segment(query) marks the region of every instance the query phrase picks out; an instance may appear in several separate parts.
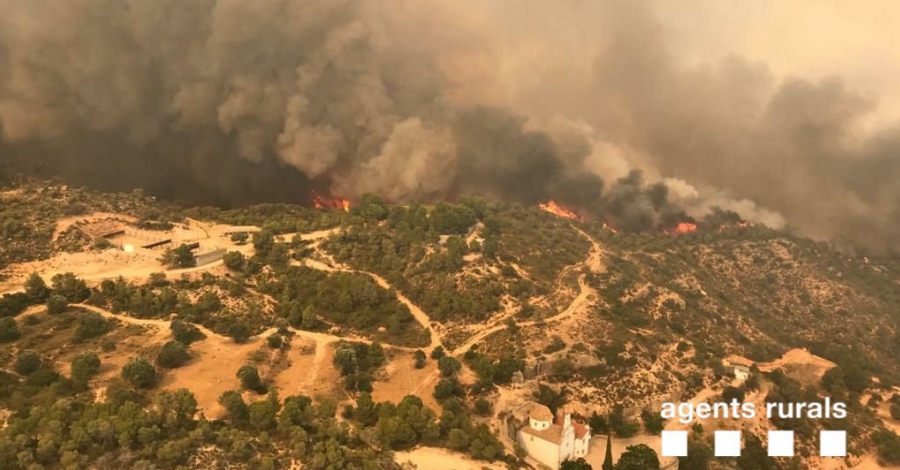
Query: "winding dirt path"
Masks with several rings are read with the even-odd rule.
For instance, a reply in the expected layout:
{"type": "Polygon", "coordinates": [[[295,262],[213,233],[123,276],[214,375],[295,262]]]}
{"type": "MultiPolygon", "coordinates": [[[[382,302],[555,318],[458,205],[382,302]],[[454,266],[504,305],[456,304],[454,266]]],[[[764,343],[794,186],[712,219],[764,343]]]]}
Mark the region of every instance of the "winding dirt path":
{"type": "MultiPolygon", "coordinates": [[[[382,288],[388,290],[393,290],[398,300],[407,307],[417,322],[429,332],[430,342],[427,350],[432,350],[443,343],[439,334],[434,328],[430,317],[420,308],[398,290],[393,287],[386,279],[372,272],[357,270],[342,266],[331,266],[323,262],[311,259],[306,259],[302,262],[294,262],[295,265],[303,265],[315,269],[330,272],[343,272],[364,274],[369,276],[382,288]]],[[[406,348],[397,347],[401,350],[406,348]]]]}
{"type": "MultiPolygon", "coordinates": [[[[539,325],[543,326],[561,321],[570,317],[584,308],[595,293],[585,281],[585,275],[581,274],[578,279],[579,293],[564,310],[553,316],[539,321],[531,321],[523,322],[516,324],[521,328],[533,327],[539,325]]],[[[585,261],[565,268],[560,273],[559,279],[572,270],[585,265],[594,272],[602,272],[605,268],[601,262],[602,251],[598,243],[585,232],[573,226],[575,230],[589,241],[592,246],[585,261]]],[[[472,336],[461,345],[448,353],[452,356],[458,356],[464,353],[477,343],[501,330],[507,328],[506,324],[499,323],[503,320],[497,320],[494,325],[480,331],[472,336]]],[[[419,394],[440,376],[440,371],[435,371],[428,376],[414,389],[413,394],[419,394]]]]}

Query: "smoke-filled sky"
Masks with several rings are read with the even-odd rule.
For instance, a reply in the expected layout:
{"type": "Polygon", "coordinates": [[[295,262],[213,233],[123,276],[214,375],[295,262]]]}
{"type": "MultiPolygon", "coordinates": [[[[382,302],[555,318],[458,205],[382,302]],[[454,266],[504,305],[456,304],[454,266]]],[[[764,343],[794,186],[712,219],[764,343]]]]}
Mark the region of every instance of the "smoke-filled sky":
{"type": "Polygon", "coordinates": [[[900,155],[900,93],[891,86],[900,72],[900,52],[894,48],[900,29],[900,7],[890,0],[813,2],[685,0],[454,0],[0,0],[0,160],[43,174],[56,174],[103,189],[143,188],[160,196],[221,204],[307,200],[311,188],[350,198],[372,191],[394,201],[441,199],[468,192],[531,204],[549,197],[630,230],[666,225],[686,215],[701,218],[717,207],[777,228],[787,225],[816,238],[842,237],[875,248],[897,247],[900,234],[900,155]]]}

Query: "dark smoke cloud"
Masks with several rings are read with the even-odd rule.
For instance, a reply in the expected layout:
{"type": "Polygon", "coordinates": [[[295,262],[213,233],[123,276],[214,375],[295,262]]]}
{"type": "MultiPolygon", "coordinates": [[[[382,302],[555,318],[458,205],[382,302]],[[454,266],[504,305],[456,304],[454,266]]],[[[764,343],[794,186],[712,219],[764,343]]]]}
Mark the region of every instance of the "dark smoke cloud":
{"type": "Polygon", "coordinates": [[[840,236],[873,247],[892,247],[900,232],[898,210],[900,133],[894,128],[861,138],[856,126],[875,106],[875,101],[851,90],[836,78],[778,81],[764,65],[736,57],[689,68],[680,65],[651,2],[521,0],[514,9],[504,1],[373,0],[0,0],[0,158],[33,172],[56,175],[104,189],[142,188],[159,195],[197,202],[233,205],[276,200],[307,202],[311,189],[353,198],[370,191],[395,201],[438,199],[465,192],[532,203],[552,198],[633,231],[726,213],[780,228],[785,222],[817,238],[840,236]]]}

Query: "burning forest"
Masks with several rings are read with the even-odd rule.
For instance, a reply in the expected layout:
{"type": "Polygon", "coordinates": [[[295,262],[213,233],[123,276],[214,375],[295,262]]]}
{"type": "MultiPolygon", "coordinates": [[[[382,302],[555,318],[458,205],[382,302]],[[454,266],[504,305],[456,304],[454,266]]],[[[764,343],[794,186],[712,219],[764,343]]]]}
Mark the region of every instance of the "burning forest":
{"type": "Polygon", "coordinates": [[[577,214],[559,205],[553,200],[550,200],[546,203],[541,203],[538,205],[540,209],[558,216],[574,220],[582,221],[584,219],[577,214]]]}
{"type": "Polygon", "coordinates": [[[511,16],[504,2],[356,0],[214,1],[192,4],[164,1],[105,2],[98,0],[57,3],[51,16],[39,0],[0,0],[0,158],[3,172],[64,177],[68,182],[108,190],[142,189],[154,195],[190,203],[235,206],[264,202],[291,202],[339,208],[369,192],[395,202],[444,200],[452,194],[474,194],[493,200],[546,205],[557,215],[602,219],[625,231],[660,230],[680,212],[700,221],[717,209],[735,212],[750,223],[795,230],[818,237],[841,237],[872,246],[894,245],[900,237],[897,201],[897,125],[858,132],[875,107],[874,100],[838,78],[784,78],[755,60],[732,54],[695,65],[679,62],[680,52],[667,35],[670,18],[662,5],[603,1],[567,5],[527,0],[511,16]],[[308,197],[311,188],[330,197],[308,197]]]}

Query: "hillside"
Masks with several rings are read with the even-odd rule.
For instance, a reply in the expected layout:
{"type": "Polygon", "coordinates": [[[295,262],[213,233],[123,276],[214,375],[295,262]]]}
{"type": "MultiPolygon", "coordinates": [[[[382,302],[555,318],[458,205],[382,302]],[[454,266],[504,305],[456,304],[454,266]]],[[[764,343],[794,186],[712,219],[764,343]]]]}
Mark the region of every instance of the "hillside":
{"type": "MultiPolygon", "coordinates": [[[[745,430],[761,437],[768,428],[794,429],[801,440],[797,459],[723,460],[725,468],[821,468],[813,437],[824,425],[850,432],[848,467],[860,461],[900,465],[898,396],[900,343],[900,258],[848,255],[822,243],[738,221],[679,230],[632,233],[530,207],[467,197],[433,205],[392,205],[370,195],[344,209],[267,205],[229,209],[185,207],[134,194],[107,194],[40,183],[4,188],[1,193],[0,229],[5,243],[0,255],[0,406],[5,424],[0,433],[0,460],[19,468],[166,468],[222,465],[231,468],[401,468],[392,451],[402,452],[404,462],[444,446],[475,469],[501,460],[518,469],[529,465],[500,434],[502,421],[515,406],[531,398],[556,409],[566,407],[590,423],[596,435],[611,432],[623,439],[677,425],[648,419],[663,401],[699,401],[737,392],[747,400],[797,402],[830,398],[850,403],[847,421],[778,420],[747,423],[745,430]],[[228,252],[223,259],[196,266],[178,259],[181,243],[228,252]],[[753,379],[738,384],[723,360],[753,362],[753,379]],[[152,378],[140,381],[128,367],[152,378]],[[172,242],[146,249],[157,240],[172,242]]],[[[595,440],[589,461],[597,469],[604,449],[595,440]]],[[[692,439],[692,445],[709,445],[709,431],[692,439]]],[[[737,423],[707,421],[704,428],[735,427],[737,423]]]]}

